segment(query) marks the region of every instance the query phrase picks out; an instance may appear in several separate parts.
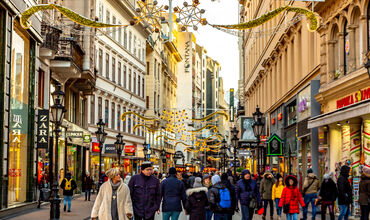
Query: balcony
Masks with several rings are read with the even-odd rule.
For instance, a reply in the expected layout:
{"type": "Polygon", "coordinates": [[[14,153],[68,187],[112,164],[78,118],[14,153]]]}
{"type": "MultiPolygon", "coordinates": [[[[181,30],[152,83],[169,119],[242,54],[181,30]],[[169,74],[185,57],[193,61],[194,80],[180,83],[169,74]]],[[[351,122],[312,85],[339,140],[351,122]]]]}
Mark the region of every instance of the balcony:
{"type": "Polygon", "coordinates": [[[168,71],[166,71],[171,79],[177,84],[177,77],[176,76],[168,66],[166,70],[168,71]]]}
{"type": "Polygon", "coordinates": [[[71,78],[80,78],[82,73],[84,52],[83,51],[79,44],[75,41],[73,37],[65,37],[59,39],[58,51],[53,60],[51,60],[50,67],[54,74],[56,74],[59,79],[63,82],[71,78]]]}
{"type": "Polygon", "coordinates": [[[43,39],[43,43],[41,44],[40,51],[40,57],[46,59],[54,59],[55,54],[58,52],[58,46],[60,34],[63,32],[60,29],[53,27],[43,22],[41,26],[41,32],[43,39]]]}

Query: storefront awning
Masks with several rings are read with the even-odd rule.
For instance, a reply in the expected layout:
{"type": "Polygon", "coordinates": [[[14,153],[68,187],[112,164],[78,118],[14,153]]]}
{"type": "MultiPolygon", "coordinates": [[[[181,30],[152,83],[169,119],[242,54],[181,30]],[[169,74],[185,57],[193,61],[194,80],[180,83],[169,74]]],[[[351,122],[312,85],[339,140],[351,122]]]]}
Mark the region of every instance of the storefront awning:
{"type": "Polygon", "coordinates": [[[75,124],[64,119],[63,118],[62,126],[66,127],[67,128],[67,132],[81,132],[82,136],[82,137],[74,138],[73,137],[69,138],[68,139],[68,144],[73,144],[86,147],[87,148],[91,147],[90,146],[90,142],[87,143],[83,141],[83,135],[90,135],[91,138],[91,132],[75,124]]]}
{"type": "Polygon", "coordinates": [[[334,123],[352,118],[362,116],[370,113],[370,99],[360,102],[356,103],[340,109],[324,114],[311,118],[308,122],[308,127],[309,129],[326,125],[334,123]]]}

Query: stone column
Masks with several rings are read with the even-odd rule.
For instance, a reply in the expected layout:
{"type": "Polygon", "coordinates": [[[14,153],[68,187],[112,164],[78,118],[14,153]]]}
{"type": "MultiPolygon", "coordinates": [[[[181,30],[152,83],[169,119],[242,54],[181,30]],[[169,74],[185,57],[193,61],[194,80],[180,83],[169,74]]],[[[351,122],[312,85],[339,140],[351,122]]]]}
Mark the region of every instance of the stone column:
{"type": "Polygon", "coordinates": [[[342,126],[342,135],[341,133],[342,139],[342,147],[341,158],[341,162],[344,163],[348,160],[350,159],[350,146],[351,148],[350,139],[350,126],[346,124],[342,126]]]}
{"type": "Polygon", "coordinates": [[[329,78],[328,76],[329,70],[328,65],[330,57],[327,55],[329,54],[327,44],[326,46],[327,36],[327,30],[326,25],[321,25],[318,30],[317,30],[320,35],[320,62],[321,66],[320,71],[320,84],[323,85],[327,83],[329,78]]]}
{"type": "Polygon", "coordinates": [[[360,175],[359,170],[360,161],[361,157],[361,124],[351,124],[350,127],[350,144],[351,150],[350,148],[351,162],[351,166],[353,171],[353,175],[355,176],[359,176],[360,175]]]}
{"type": "Polygon", "coordinates": [[[301,74],[302,69],[300,67],[300,62],[299,60],[301,56],[301,52],[299,46],[299,35],[297,31],[296,31],[294,35],[294,54],[293,58],[294,64],[293,63],[294,68],[294,72],[295,80],[293,84],[294,85],[299,84],[297,83],[301,80],[302,72],[301,74]]]}
{"type": "Polygon", "coordinates": [[[285,44],[282,48],[282,65],[281,82],[281,87],[282,93],[284,96],[287,91],[287,61],[286,63],[287,56],[286,52],[286,48],[285,44]]]}
{"type": "Polygon", "coordinates": [[[364,131],[363,138],[364,136],[363,147],[363,153],[365,166],[369,167],[370,169],[370,120],[366,120],[362,123],[364,123],[364,131]]]}
{"type": "Polygon", "coordinates": [[[361,17],[360,24],[362,28],[362,32],[360,33],[362,38],[362,47],[360,65],[365,64],[367,61],[368,60],[366,55],[369,47],[368,42],[368,32],[367,21],[367,17],[368,16],[364,15],[362,16],[361,17]]]}
{"type": "Polygon", "coordinates": [[[335,45],[336,41],[328,41],[327,46],[328,44],[328,54],[329,52],[328,60],[329,64],[327,68],[328,72],[327,77],[328,75],[329,81],[333,81],[335,78],[336,71],[335,64],[335,45]]]}

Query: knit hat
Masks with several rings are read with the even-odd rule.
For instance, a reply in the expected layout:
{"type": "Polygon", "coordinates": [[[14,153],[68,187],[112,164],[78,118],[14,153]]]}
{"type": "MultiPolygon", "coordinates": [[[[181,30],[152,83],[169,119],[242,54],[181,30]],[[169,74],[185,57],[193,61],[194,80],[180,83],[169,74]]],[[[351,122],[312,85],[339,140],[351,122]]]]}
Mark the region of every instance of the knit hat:
{"type": "Polygon", "coordinates": [[[221,182],[220,176],[218,175],[214,175],[211,180],[213,186],[214,185],[218,183],[221,182]]]}
{"type": "Polygon", "coordinates": [[[202,187],[202,179],[200,177],[196,177],[194,181],[193,188],[197,188],[202,187]]]}
{"type": "Polygon", "coordinates": [[[207,174],[206,173],[203,177],[203,180],[207,179],[211,179],[212,176],[207,174]]]}
{"type": "Polygon", "coordinates": [[[175,167],[171,167],[169,170],[169,174],[172,175],[172,174],[176,174],[177,172],[175,167]]]}
{"type": "Polygon", "coordinates": [[[152,163],[147,161],[148,162],[143,162],[141,165],[141,170],[145,170],[147,168],[152,167],[152,163]]]}
{"type": "Polygon", "coordinates": [[[313,170],[311,168],[307,170],[307,172],[308,174],[313,173],[313,170]]]}

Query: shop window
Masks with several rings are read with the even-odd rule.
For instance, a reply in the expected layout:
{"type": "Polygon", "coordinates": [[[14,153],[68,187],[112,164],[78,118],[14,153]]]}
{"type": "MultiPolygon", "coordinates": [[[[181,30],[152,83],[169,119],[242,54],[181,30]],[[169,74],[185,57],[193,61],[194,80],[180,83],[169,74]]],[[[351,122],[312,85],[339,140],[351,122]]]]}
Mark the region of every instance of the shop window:
{"type": "Polygon", "coordinates": [[[115,59],[116,58],[112,57],[112,80],[115,84],[116,80],[116,71],[115,67],[116,67],[115,59]]]}
{"type": "Polygon", "coordinates": [[[102,119],[102,98],[100,97],[98,97],[98,119],[102,119]]]}
{"type": "Polygon", "coordinates": [[[348,73],[349,67],[348,63],[349,63],[350,46],[351,46],[350,44],[348,28],[348,23],[346,20],[344,27],[344,58],[343,62],[344,75],[348,73]]]}
{"type": "Polygon", "coordinates": [[[121,118],[120,120],[121,112],[121,108],[119,104],[117,107],[117,130],[120,131],[121,131],[121,118]]]}
{"type": "Polygon", "coordinates": [[[106,127],[109,127],[109,100],[105,100],[105,119],[106,127]]]}
{"type": "Polygon", "coordinates": [[[115,104],[113,101],[111,105],[112,105],[112,110],[111,117],[112,115],[111,120],[111,128],[114,129],[115,129],[115,115],[116,117],[115,112],[115,104]]]}
{"type": "Polygon", "coordinates": [[[28,140],[28,121],[32,120],[29,116],[29,84],[30,76],[29,72],[30,64],[30,42],[26,34],[18,29],[18,25],[15,25],[11,35],[12,39],[11,75],[10,80],[11,85],[10,102],[10,125],[9,134],[8,177],[8,202],[10,206],[27,201],[26,200],[27,186],[27,163],[30,159],[28,156],[29,145],[28,140]]]}
{"type": "Polygon", "coordinates": [[[293,101],[292,103],[287,106],[287,120],[288,120],[287,122],[288,126],[293,124],[296,123],[297,119],[297,110],[296,101],[293,101]]]}
{"type": "Polygon", "coordinates": [[[90,122],[91,124],[95,124],[95,95],[92,95],[90,98],[90,122]]]}
{"type": "Polygon", "coordinates": [[[45,72],[41,69],[39,69],[38,76],[38,107],[43,108],[44,104],[45,89],[44,85],[45,81],[45,72]]]}
{"type": "Polygon", "coordinates": [[[121,87],[122,85],[122,77],[121,66],[121,62],[118,62],[118,73],[117,71],[118,77],[118,83],[121,87]]]}

